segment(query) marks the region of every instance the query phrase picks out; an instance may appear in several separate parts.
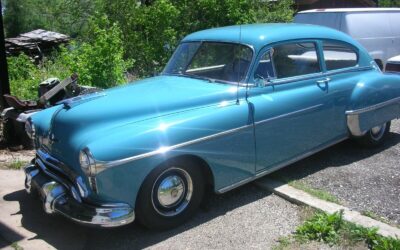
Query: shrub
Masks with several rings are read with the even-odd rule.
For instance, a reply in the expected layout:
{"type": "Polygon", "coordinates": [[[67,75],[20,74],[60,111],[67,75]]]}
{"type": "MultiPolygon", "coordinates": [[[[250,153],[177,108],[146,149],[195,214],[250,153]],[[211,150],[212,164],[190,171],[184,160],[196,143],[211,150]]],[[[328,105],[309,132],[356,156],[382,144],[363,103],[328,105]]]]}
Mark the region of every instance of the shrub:
{"type": "Polygon", "coordinates": [[[63,63],[65,63],[70,71],[78,74],[80,84],[94,86],[102,88],[108,88],[125,82],[124,74],[129,66],[130,67],[132,63],[123,59],[124,51],[121,38],[121,32],[119,26],[115,23],[111,24],[105,16],[90,20],[90,30],[91,36],[88,42],[79,43],[75,42],[71,43],[70,50],[63,48],[58,60],[63,63]]]}
{"type": "Polygon", "coordinates": [[[366,228],[343,220],[343,210],[339,211],[332,214],[328,214],[323,212],[316,212],[314,216],[306,221],[298,227],[295,233],[295,238],[301,242],[310,241],[317,241],[324,242],[330,245],[340,244],[342,240],[347,239],[351,245],[360,242],[365,242],[369,249],[376,250],[393,250],[400,249],[400,239],[396,238],[382,236],[377,233],[379,229],[375,228],[366,228]]]}
{"type": "Polygon", "coordinates": [[[343,221],[343,211],[342,211],[331,214],[321,213],[316,213],[312,218],[308,220],[302,225],[298,227],[296,231],[296,235],[301,238],[307,240],[311,240],[322,241],[331,244],[336,244],[340,238],[339,232],[338,232],[342,225],[343,221]]]}
{"type": "Polygon", "coordinates": [[[10,88],[11,94],[23,99],[35,99],[37,96],[37,86],[41,79],[39,77],[39,69],[33,64],[31,60],[26,54],[21,54],[16,57],[8,57],[7,60],[9,71],[10,88]]]}

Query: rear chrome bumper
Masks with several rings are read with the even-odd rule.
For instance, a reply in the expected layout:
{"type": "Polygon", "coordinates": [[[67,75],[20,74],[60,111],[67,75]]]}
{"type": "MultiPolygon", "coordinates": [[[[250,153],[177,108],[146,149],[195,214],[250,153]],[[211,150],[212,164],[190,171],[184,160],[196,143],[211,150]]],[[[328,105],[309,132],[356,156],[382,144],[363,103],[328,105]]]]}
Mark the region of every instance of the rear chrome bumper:
{"type": "Polygon", "coordinates": [[[26,177],[25,182],[25,188],[28,193],[31,193],[37,190],[43,202],[44,211],[49,214],[60,214],[78,223],[102,227],[115,227],[125,225],[134,221],[135,216],[132,207],[127,204],[123,203],[91,204],[86,203],[83,201],[79,202],[71,195],[63,185],[44,173],[41,169],[32,163],[25,167],[24,169],[26,177]]]}

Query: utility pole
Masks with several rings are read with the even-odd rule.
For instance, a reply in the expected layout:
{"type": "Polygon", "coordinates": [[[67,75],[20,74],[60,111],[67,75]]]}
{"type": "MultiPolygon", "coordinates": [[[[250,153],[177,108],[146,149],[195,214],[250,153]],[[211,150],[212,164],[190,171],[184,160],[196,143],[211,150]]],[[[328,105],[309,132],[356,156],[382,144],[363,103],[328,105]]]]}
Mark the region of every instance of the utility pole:
{"type": "Polygon", "coordinates": [[[5,44],[4,32],[3,21],[3,15],[2,11],[3,11],[2,5],[0,0],[0,109],[4,109],[7,105],[3,96],[4,94],[8,94],[10,93],[10,89],[8,75],[8,70],[6,57],[5,44]]]}

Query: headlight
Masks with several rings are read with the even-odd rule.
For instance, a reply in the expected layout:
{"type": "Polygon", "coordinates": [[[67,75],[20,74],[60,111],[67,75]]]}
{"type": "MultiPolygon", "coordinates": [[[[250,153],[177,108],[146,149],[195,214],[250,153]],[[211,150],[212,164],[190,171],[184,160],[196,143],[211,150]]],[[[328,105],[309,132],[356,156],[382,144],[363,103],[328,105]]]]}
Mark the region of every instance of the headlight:
{"type": "Polygon", "coordinates": [[[80,165],[83,171],[89,176],[94,176],[96,172],[95,165],[95,161],[93,157],[88,148],[84,148],[81,152],[80,151],[79,158],[80,165]]]}
{"type": "MultiPolygon", "coordinates": [[[[97,193],[96,174],[96,164],[94,159],[89,149],[88,148],[84,148],[84,149],[80,151],[79,158],[80,165],[82,169],[88,178],[88,179],[90,186],[95,193],[97,193]]],[[[85,189],[85,186],[80,176],[77,180],[77,185],[82,196],[82,197],[86,197],[88,193],[87,189],[85,189]]]]}
{"type": "Polygon", "coordinates": [[[35,140],[36,130],[35,132],[35,127],[31,120],[32,119],[28,119],[25,123],[25,130],[27,134],[30,139],[35,140]]]}

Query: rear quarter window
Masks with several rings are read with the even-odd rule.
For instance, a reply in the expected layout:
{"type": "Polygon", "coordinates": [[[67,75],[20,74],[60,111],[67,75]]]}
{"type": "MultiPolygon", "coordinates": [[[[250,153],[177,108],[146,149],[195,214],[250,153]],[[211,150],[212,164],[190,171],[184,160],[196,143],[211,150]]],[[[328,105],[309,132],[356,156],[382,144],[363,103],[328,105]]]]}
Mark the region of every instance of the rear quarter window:
{"type": "Polygon", "coordinates": [[[357,53],[351,46],[344,43],[337,42],[333,41],[323,41],[323,49],[324,59],[327,70],[334,70],[356,66],[358,63],[358,58],[357,53]]]}

